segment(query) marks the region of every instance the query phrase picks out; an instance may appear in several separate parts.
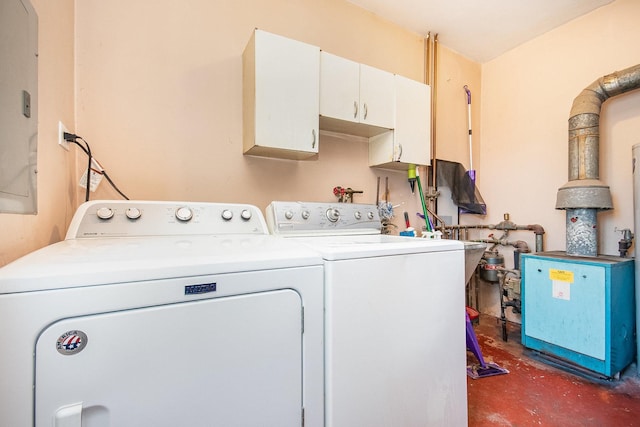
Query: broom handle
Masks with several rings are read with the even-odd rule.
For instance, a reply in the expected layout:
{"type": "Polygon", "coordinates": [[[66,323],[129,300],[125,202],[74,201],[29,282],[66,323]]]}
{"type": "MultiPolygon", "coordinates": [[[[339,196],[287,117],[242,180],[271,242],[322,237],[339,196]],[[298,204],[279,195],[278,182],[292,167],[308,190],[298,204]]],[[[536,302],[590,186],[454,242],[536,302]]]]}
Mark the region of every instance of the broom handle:
{"type": "Polygon", "coordinates": [[[469,152],[470,166],[470,170],[473,170],[473,152],[472,139],[471,104],[471,92],[466,84],[464,87],[464,89],[467,95],[468,113],[468,124],[469,146],[469,152]]]}

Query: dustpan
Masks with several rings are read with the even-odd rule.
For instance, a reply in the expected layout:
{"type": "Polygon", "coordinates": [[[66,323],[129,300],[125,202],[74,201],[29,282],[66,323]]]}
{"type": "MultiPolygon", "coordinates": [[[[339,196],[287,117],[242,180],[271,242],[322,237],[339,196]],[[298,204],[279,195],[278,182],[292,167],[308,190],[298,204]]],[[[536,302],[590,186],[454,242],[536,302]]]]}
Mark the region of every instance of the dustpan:
{"type": "Polygon", "coordinates": [[[486,363],[481,351],[467,310],[465,310],[466,322],[466,343],[467,347],[475,356],[479,363],[473,365],[467,366],[467,375],[473,379],[483,378],[493,376],[505,374],[510,372],[506,369],[494,363],[486,363]]]}

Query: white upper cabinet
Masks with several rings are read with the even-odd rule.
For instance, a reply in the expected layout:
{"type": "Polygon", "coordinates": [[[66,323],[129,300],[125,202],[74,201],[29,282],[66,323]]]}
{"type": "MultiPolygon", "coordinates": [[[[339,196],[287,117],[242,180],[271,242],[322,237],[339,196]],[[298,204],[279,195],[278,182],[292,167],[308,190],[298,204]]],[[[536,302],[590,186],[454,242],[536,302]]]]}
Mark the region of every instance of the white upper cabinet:
{"type": "Polygon", "coordinates": [[[323,116],[348,121],[359,122],[359,115],[360,103],[359,99],[360,65],[356,62],[321,51],[320,62],[320,114],[323,116]]]}
{"type": "Polygon", "coordinates": [[[369,155],[369,165],[381,167],[406,170],[409,164],[430,165],[430,95],[430,87],[424,84],[395,74],[395,114],[394,131],[370,138],[369,155]]]}
{"type": "Polygon", "coordinates": [[[320,48],[314,46],[256,29],[243,54],[243,148],[244,154],[292,159],[306,159],[318,153],[319,139],[319,92],[320,48]]]}
{"type": "Polygon", "coordinates": [[[321,53],[320,68],[320,125],[322,129],[364,136],[372,136],[388,130],[394,128],[394,75],[390,73],[322,51],[321,53]]]}
{"type": "Polygon", "coordinates": [[[318,155],[320,129],[369,138],[369,166],[407,170],[409,164],[426,165],[430,164],[430,87],[421,83],[322,51],[318,47],[256,29],[243,52],[243,154],[301,160],[318,155]]]}
{"type": "Polygon", "coordinates": [[[362,64],[360,66],[360,122],[390,129],[394,128],[394,115],[395,111],[394,104],[395,99],[394,82],[394,74],[362,64]]]}

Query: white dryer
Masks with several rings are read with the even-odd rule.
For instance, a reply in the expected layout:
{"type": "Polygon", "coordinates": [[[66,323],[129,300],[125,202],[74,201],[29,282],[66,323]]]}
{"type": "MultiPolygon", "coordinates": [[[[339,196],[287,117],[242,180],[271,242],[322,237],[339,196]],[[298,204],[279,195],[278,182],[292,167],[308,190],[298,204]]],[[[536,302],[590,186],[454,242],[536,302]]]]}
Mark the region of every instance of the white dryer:
{"type": "Polygon", "coordinates": [[[65,240],[36,251],[0,269],[0,341],[3,345],[0,367],[0,425],[13,427],[130,426],[323,426],[323,269],[321,257],[305,247],[270,236],[262,213],[255,206],[235,204],[128,201],[96,201],[83,204],[75,215],[65,240]]]}
{"type": "Polygon", "coordinates": [[[460,241],[426,239],[381,235],[379,216],[375,205],[275,201],[269,205],[266,212],[267,223],[273,234],[306,244],[323,255],[325,269],[325,424],[332,427],[384,427],[467,426],[466,355],[464,305],[464,246],[460,241]]]}

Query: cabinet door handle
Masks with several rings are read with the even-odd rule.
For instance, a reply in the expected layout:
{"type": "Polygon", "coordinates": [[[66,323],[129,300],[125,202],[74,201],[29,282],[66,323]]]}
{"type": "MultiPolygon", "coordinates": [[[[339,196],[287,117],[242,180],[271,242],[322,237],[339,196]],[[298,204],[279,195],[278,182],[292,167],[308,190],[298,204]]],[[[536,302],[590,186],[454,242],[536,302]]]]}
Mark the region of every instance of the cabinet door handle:
{"type": "Polygon", "coordinates": [[[315,129],[312,129],[312,148],[315,148],[316,144],[316,134],[315,129]]]}
{"type": "Polygon", "coordinates": [[[368,119],[367,118],[368,112],[368,110],[366,102],[363,106],[364,110],[364,120],[368,119]]]}
{"type": "Polygon", "coordinates": [[[358,112],[358,105],[357,101],[354,101],[354,119],[357,118],[358,112]]]}

